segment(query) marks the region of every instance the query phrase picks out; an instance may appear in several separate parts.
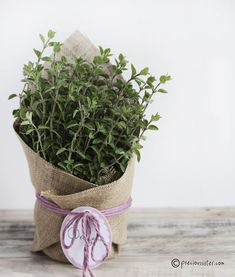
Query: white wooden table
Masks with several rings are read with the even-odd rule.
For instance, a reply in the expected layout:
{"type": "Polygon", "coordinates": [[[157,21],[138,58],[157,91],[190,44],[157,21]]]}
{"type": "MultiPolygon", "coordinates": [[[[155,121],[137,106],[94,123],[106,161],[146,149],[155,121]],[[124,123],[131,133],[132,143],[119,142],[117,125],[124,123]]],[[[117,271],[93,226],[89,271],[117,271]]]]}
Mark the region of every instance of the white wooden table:
{"type": "MultiPolygon", "coordinates": [[[[152,276],[155,277],[179,277],[209,276],[228,277],[235,277],[235,208],[213,208],[181,209],[165,208],[163,209],[132,209],[129,216],[128,241],[122,248],[121,254],[116,259],[110,260],[95,270],[95,277],[117,276],[134,277],[152,276]],[[203,262],[206,264],[184,265],[186,261],[199,263],[203,262]],[[173,264],[179,267],[173,267],[171,263],[173,259],[177,259],[173,264]]],[[[53,261],[42,254],[34,254],[30,252],[30,248],[34,230],[32,211],[6,211],[2,210],[0,213],[0,276],[9,277],[58,276],[81,276],[81,271],[68,264],[64,264],[53,261]]]]}

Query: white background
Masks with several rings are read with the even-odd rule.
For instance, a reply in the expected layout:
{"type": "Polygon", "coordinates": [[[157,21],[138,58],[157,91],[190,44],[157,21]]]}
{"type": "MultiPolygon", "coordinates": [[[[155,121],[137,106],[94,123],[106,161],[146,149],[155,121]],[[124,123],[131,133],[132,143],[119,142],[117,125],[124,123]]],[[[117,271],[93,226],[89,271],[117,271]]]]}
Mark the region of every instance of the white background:
{"type": "Polygon", "coordinates": [[[168,73],[174,78],[167,87],[169,94],[157,96],[150,112],[159,111],[163,118],[159,123],[160,131],[149,133],[142,152],[142,160],[136,167],[133,194],[134,206],[224,206],[235,204],[235,123],[235,81],[235,1],[179,0],[113,1],[109,0],[89,1],[52,1],[0,0],[0,120],[1,124],[0,147],[0,208],[33,208],[34,192],[30,181],[25,157],[12,128],[13,119],[10,112],[17,106],[16,101],[6,101],[9,93],[18,93],[23,86],[20,82],[23,63],[35,58],[31,49],[40,47],[38,33],[46,34],[49,28],[57,31],[57,39],[63,41],[77,28],[86,35],[97,45],[111,48],[115,54],[122,52],[138,69],[148,65],[152,73],[156,75],[168,73]]]}

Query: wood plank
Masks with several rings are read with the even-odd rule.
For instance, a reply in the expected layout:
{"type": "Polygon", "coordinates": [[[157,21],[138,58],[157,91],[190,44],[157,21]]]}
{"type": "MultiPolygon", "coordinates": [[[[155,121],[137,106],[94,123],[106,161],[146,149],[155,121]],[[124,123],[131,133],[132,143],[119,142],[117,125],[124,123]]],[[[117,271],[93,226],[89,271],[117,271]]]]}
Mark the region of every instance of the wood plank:
{"type": "MultiPolygon", "coordinates": [[[[199,276],[208,276],[231,277],[235,276],[235,208],[229,207],[223,207],[219,208],[187,208],[141,209],[132,209],[129,216],[128,237],[127,243],[123,246],[120,254],[117,258],[110,260],[95,270],[95,276],[128,276],[132,277],[145,276],[178,276],[182,277],[199,276]],[[177,258],[181,261],[194,261],[198,262],[206,261],[223,262],[224,265],[203,266],[195,265],[184,265],[182,269],[171,267],[171,260],[177,258]]],[[[0,276],[24,276],[80,276],[81,272],[70,265],[63,264],[53,261],[40,253],[36,254],[30,252],[31,243],[34,232],[33,215],[32,211],[6,211],[0,210],[0,276]]]]}

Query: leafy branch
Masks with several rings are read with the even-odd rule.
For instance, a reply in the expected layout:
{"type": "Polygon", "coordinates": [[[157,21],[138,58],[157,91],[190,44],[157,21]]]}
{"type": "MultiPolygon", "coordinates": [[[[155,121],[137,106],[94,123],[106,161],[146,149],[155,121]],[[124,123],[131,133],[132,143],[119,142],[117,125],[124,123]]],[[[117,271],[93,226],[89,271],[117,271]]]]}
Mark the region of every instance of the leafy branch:
{"type": "MultiPolygon", "coordinates": [[[[172,78],[168,75],[163,75],[158,79],[151,75],[147,66],[138,72],[132,63],[130,66],[124,55],[120,54],[116,59],[112,58],[111,50],[100,47],[100,53],[92,62],[88,62],[80,57],[75,57],[73,63],[69,63],[65,56],[59,56],[63,43],[53,41],[56,33],[50,30],[46,38],[40,34],[42,45],[42,50],[33,49],[36,56],[36,62],[29,62],[23,67],[24,85],[22,92],[18,95],[20,102],[19,108],[13,111],[13,116],[19,120],[19,134],[32,149],[49,162],[74,175],[99,185],[118,178],[123,174],[130,159],[135,153],[139,161],[142,147],[141,140],[145,139],[145,133],[149,130],[159,130],[155,123],[161,118],[158,113],[147,117],[146,112],[153,99],[155,94],[168,92],[161,87],[172,78]],[[122,74],[130,69],[130,78],[126,81],[122,78],[122,74]],[[44,54],[52,49],[50,55],[44,54]]],[[[9,99],[15,98],[18,94],[10,94],[9,99]]]]}

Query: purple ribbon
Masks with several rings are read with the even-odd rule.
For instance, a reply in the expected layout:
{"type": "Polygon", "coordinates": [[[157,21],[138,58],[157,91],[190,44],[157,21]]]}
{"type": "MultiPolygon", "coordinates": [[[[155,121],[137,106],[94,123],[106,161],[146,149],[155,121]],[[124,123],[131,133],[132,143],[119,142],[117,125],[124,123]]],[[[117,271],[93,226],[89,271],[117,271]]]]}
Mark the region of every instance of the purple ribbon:
{"type": "MultiPolygon", "coordinates": [[[[65,215],[72,215],[73,217],[67,222],[65,227],[62,232],[62,237],[63,239],[61,243],[65,249],[69,249],[73,245],[76,238],[76,234],[78,225],[81,220],[83,238],[84,242],[84,253],[83,268],[83,272],[82,276],[85,277],[87,270],[91,277],[95,277],[94,276],[90,268],[88,263],[89,259],[89,244],[91,240],[91,231],[93,226],[96,235],[92,244],[91,251],[91,257],[94,262],[103,262],[108,256],[109,248],[103,237],[100,232],[100,227],[99,222],[89,211],[79,212],[72,212],[72,211],[60,208],[59,206],[40,195],[36,195],[37,199],[41,206],[49,210],[58,214],[65,215]],[[103,244],[105,248],[105,256],[100,260],[96,260],[94,257],[94,249],[96,244],[99,239],[103,244]],[[68,245],[65,244],[65,237],[66,231],[71,227],[69,226],[73,225],[73,229],[71,243],[68,245]]],[[[100,211],[102,214],[107,217],[118,215],[130,208],[132,201],[130,197],[127,202],[116,207],[100,211]]]]}

